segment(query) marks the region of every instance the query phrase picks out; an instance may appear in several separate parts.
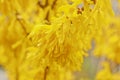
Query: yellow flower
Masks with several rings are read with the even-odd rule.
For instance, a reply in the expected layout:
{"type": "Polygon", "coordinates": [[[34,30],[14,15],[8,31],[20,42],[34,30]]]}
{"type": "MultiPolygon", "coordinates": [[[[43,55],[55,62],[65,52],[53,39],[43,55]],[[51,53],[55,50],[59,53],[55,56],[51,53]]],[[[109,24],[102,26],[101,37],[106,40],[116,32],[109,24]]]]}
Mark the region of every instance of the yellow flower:
{"type": "MultiPolygon", "coordinates": [[[[104,35],[101,32],[103,28],[104,26],[108,26],[112,15],[113,18],[113,9],[112,11],[110,0],[103,1],[101,0],[94,1],[88,0],[34,0],[0,0],[0,64],[4,67],[8,74],[10,80],[17,80],[15,79],[24,80],[56,80],[57,77],[58,79],[59,80],[71,80],[73,79],[72,74],[73,71],[77,71],[81,69],[82,64],[84,60],[84,57],[88,55],[87,52],[91,47],[91,42],[93,38],[96,40],[96,43],[100,44],[101,41],[101,45],[104,45],[104,38],[102,41],[100,37],[104,35]],[[79,7],[82,3],[83,7],[79,7]],[[62,11],[65,14],[61,14],[62,11]],[[90,7],[93,6],[92,8],[90,7]]],[[[104,46],[109,51],[106,51],[107,56],[111,57],[112,56],[108,54],[108,52],[115,52],[113,51],[119,52],[119,48],[117,44],[117,48],[114,43],[118,44],[117,43],[119,40],[118,35],[116,35],[111,37],[108,35],[112,34],[113,30],[109,30],[108,33],[106,33],[109,39],[110,44],[114,45],[114,48],[107,48],[109,46],[104,46]]],[[[119,63],[120,62],[118,57],[115,53],[113,57],[113,54],[112,57],[115,61],[119,63]]],[[[101,46],[99,50],[98,48],[98,52],[103,49],[101,46]]],[[[107,29],[107,27],[106,27],[103,29],[107,29]]]]}

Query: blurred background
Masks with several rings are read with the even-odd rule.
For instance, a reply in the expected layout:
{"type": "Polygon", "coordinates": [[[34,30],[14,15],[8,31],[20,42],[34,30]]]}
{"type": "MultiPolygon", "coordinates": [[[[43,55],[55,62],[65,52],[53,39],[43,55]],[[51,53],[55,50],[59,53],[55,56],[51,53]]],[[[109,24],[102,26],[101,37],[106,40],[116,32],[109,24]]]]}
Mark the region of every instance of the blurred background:
{"type": "Polygon", "coordinates": [[[2,67],[0,67],[0,80],[8,80],[7,77],[6,73],[2,67]]]}
{"type": "MultiPolygon", "coordinates": [[[[89,56],[85,58],[84,65],[83,63],[82,71],[80,72],[75,72],[76,80],[79,80],[79,78],[84,77],[85,78],[86,77],[90,79],[88,80],[94,80],[96,73],[102,68],[98,65],[100,65],[100,62],[104,61],[106,59],[103,57],[98,58],[94,57],[93,52],[95,45],[94,40],[91,44],[92,46],[91,50],[88,51],[89,56]]],[[[118,4],[117,0],[111,0],[112,2],[112,6],[115,13],[115,15],[120,15],[120,9],[118,8],[118,4]]],[[[6,71],[0,66],[0,80],[8,80],[7,77],[6,71]]],[[[115,67],[117,69],[113,69],[119,71],[120,71],[120,66],[118,65],[119,66],[115,67]]],[[[110,64],[114,65],[116,64],[112,63],[110,64]]],[[[85,80],[84,78],[83,80],[85,80]]]]}

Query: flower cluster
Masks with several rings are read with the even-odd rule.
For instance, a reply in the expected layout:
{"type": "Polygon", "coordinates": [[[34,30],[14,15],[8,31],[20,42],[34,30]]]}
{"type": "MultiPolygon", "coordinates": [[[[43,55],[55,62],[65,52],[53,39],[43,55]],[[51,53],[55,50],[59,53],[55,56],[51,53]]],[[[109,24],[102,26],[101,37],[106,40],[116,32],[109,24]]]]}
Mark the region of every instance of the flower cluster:
{"type": "MultiPolygon", "coordinates": [[[[7,72],[10,80],[66,80],[75,80],[73,73],[75,71],[80,71],[82,64],[84,61],[84,57],[88,56],[88,50],[92,47],[90,42],[94,39],[96,43],[96,47],[94,51],[96,56],[105,55],[109,59],[119,64],[120,62],[119,54],[120,44],[120,39],[119,37],[120,33],[119,29],[120,29],[119,19],[114,18],[114,13],[112,9],[111,2],[110,0],[0,0],[0,65],[2,65],[7,72]],[[107,44],[106,42],[107,39],[107,44]]],[[[108,74],[109,70],[105,66],[105,73],[103,69],[102,73],[98,74],[98,79],[106,73],[106,68],[108,74]]],[[[112,73],[109,73],[111,78],[112,73]]]]}

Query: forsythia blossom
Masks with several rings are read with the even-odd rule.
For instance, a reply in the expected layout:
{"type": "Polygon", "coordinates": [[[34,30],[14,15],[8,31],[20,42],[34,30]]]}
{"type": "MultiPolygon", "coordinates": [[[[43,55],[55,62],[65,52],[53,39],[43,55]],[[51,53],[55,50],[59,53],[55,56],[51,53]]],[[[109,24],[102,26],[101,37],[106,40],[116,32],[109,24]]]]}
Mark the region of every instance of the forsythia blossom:
{"type": "MultiPolygon", "coordinates": [[[[100,56],[103,50],[105,56],[118,63],[120,63],[120,61],[118,57],[120,55],[116,52],[119,52],[119,46],[120,48],[119,39],[119,21],[114,20],[112,26],[108,27],[112,22],[113,16],[114,18],[114,13],[111,6],[111,1],[109,0],[0,0],[0,64],[7,72],[8,76],[10,80],[66,80],[74,80],[73,72],[81,70],[82,63],[84,62],[84,57],[88,56],[88,51],[91,47],[91,42],[93,39],[96,41],[96,45],[100,45],[95,48],[95,54],[100,56]],[[105,40],[108,40],[108,45],[106,45],[105,40]],[[103,32],[107,34],[108,35],[104,36],[103,32]],[[102,48],[103,45],[106,49],[105,51],[103,47],[102,48]],[[112,47],[108,48],[109,44],[112,47]],[[101,38],[105,37],[105,38],[101,40],[101,38]],[[112,54],[109,53],[112,52],[112,54]],[[113,24],[115,23],[116,25],[113,24]],[[114,30],[115,27],[115,32],[114,30]]],[[[112,75],[110,72],[110,76],[112,75]]],[[[98,77],[99,79],[99,74],[98,77]]]]}

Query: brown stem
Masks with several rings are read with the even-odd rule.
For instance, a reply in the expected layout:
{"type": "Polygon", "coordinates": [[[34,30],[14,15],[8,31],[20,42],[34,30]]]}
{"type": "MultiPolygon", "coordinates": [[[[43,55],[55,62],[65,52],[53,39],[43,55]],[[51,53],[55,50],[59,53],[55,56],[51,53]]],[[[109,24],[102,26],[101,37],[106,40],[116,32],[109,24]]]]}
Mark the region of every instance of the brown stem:
{"type": "Polygon", "coordinates": [[[44,80],[46,80],[49,68],[48,65],[45,69],[44,76],[44,80]]]}
{"type": "Polygon", "coordinates": [[[45,21],[46,19],[49,23],[49,12],[48,10],[45,18],[45,21]]]}
{"type": "Polygon", "coordinates": [[[46,6],[47,8],[48,2],[48,0],[46,0],[46,2],[44,6],[41,1],[42,0],[39,0],[38,3],[39,6],[44,9],[46,6]]]}
{"type": "Polygon", "coordinates": [[[51,7],[53,10],[56,4],[57,0],[54,0],[52,5],[51,7]]]}

